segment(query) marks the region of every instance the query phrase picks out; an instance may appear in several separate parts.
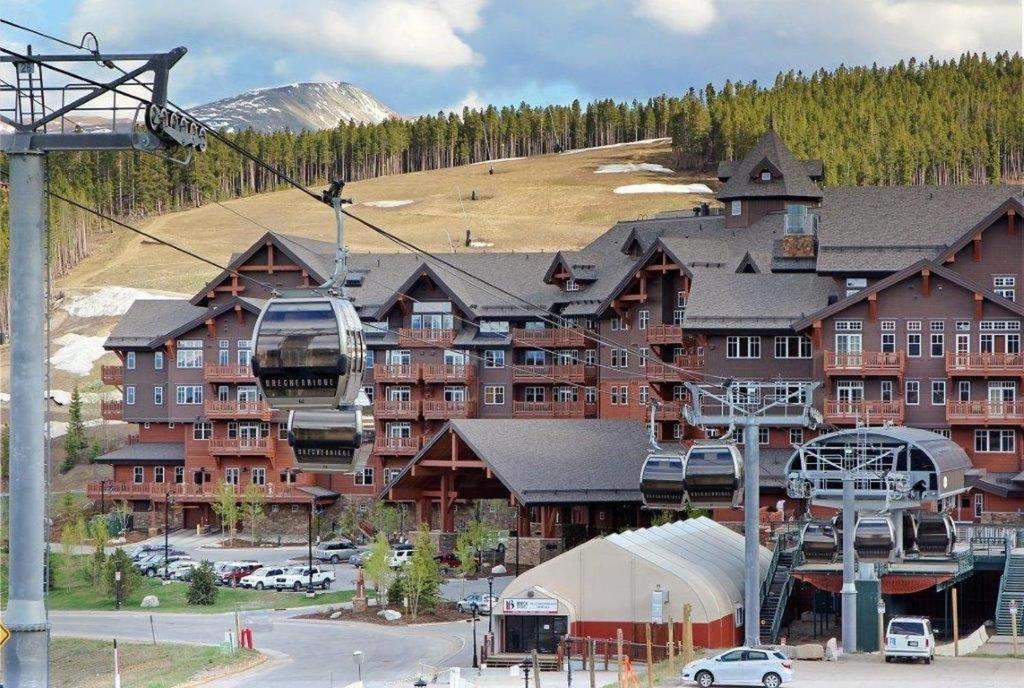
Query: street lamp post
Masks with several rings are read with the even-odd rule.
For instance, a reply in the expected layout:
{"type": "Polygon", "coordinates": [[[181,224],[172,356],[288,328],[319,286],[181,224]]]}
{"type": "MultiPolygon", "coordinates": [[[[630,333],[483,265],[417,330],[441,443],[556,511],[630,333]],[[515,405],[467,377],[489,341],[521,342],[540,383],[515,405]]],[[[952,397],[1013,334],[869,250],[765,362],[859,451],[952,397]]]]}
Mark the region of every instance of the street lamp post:
{"type": "Polygon", "coordinates": [[[493,617],[493,603],[494,605],[493,586],[494,578],[493,574],[489,574],[487,579],[489,592],[488,603],[489,614],[488,617],[488,635],[493,634],[493,625],[492,621],[493,617]]]}
{"type": "Polygon", "coordinates": [[[529,688],[529,675],[531,667],[531,661],[529,657],[524,657],[523,661],[519,664],[524,680],[524,688],[529,688]]]}
{"type": "Polygon", "coordinates": [[[475,604],[472,609],[473,651],[473,655],[472,668],[479,668],[479,663],[477,641],[477,615],[478,609],[475,604]]]}
{"type": "Polygon", "coordinates": [[[352,652],[353,658],[357,668],[358,681],[362,682],[362,676],[361,669],[363,653],[361,650],[356,650],[352,652]]]}
{"type": "Polygon", "coordinates": [[[104,514],[106,513],[105,506],[105,487],[109,481],[105,479],[100,481],[101,501],[101,513],[104,514]]]}
{"type": "Polygon", "coordinates": [[[1018,604],[1017,599],[1011,599],[1008,604],[1008,608],[1010,615],[1013,650],[1014,657],[1018,656],[1018,628],[1017,624],[1018,604]]]}
{"type": "Polygon", "coordinates": [[[312,573],[313,559],[312,553],[313,545],[313,518],[315,507],[315,501],[311,500],[308,516],[308,531],[307,554],[307,578],[306,597],[313,597],[315,594],[313,586],[313,571],[312,573]]]}
{"type": "Polygon", "coordinates": [[[171,499],[170,490],[165,491],[165,504],[164,511],[165,521],[164,528],[165,532],[164,545],[164,571],[163,580],[169,580],[169,510],[171,499]]]}
{"type": "Polygon", "coordinates": [[[884,625],[885,603],[880,591],[876,607],[878,618],[878,644],[879,650],[884,662],[885,658],[884,631],[884,625]]]}

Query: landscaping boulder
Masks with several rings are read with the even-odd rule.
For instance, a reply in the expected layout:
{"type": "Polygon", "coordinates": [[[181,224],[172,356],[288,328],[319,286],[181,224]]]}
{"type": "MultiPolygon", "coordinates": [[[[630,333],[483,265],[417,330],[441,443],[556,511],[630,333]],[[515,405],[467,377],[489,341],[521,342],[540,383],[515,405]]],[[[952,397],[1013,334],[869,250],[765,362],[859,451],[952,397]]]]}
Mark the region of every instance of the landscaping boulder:
{"type": "Polygon", "coordinates": [[[159,601],[157,596],[153,595],[147,595],[142,599],[140,607],[145,608],[154,608],[159,607],[159,601]]]}
{"type": "Polygon", "coordinates": [[[491,574],[496,576],[501,575],[506,575],[507,571],[506,567],[500,564],[495,566],[491,570],[491,574]]]}
{"type": "Polygon", "coordinates": [[[797,659],[797,646],[782,644],[784,645],[773,646],[773,649],[781,653],[789,659],[797,659]]]}
{"type": "Polygon", "coordinates": [[[385,609],[377,613],[379,617],[380,616],[387,621],[391,622],[399,620],[402,616],[400,612],[393,610],[385,609]]]}
{"type": "Polygon", "coordinates": [[[837,661],[840,653],[837,641],[834,637],[827,640],[826,646],[825,657],[827,661],[837,661]]]}
{"type": "Polygon", "coordinates": [[[332,613],[331,613],[329,617],[331,620],[339,618],[342,616],[342,612],[340,611],[336,611],[332,613]]]}
{"type": "Polygon", "coordinates": [[[824,648],[818,644],[812,643],[810,644],[802,644],[796,646],[796,658],[799,660],[823,660],[825,655],[824,648]]]}

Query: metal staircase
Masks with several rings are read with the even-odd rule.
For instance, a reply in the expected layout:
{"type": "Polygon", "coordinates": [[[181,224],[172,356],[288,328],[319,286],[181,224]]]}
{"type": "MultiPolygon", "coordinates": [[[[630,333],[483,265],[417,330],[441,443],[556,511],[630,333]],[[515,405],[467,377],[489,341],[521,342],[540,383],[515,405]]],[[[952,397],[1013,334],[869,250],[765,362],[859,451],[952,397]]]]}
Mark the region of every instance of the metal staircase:
{"type": "Polygon", "coordinates": [[[776,544],[772,560],[762,587],[760,617],[760,640],[764,645],[777,643],[785,610],[793,585],[792,569],[796,564],[799,549],[786,549],[786,542],[780,539],[776,544]]]}
{"type": "Polygon", "coordinates": [[[1011,619],[1009,609],[1010,599],[1016,599],[1018,608],[1017,619],[1017,629],[1018,635],[1024,633],[1024,581],[1024,548],[1011,548],[1008,544],[1006,560],[1000,586],[996,609],[996,634],[1007,636],[1011,635],[1011,619]]]}

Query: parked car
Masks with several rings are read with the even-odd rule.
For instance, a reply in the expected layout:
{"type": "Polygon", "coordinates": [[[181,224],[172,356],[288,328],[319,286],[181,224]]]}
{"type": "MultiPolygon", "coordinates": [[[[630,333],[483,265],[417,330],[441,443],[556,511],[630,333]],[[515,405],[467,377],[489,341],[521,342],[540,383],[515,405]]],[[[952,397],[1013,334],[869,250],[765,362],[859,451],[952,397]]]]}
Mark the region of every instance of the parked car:
{"type": "Polygon", "coordinates": [[[435,561],[439,563],[444,568],[454,569],[460,567],[460,561],[454,552],[445,552],[434,557],[435,561]]]}
{"type": "Polygon", "coordinates": [[[328,561],[334,564],[350,560],[353,554],[358,551],[356,545],[350,541],[339,539],[340,540],[322,542],[313,548],[313,558],[319,561],[328,561]]]}
{"type": "Polygon", "coordinates": [[[172,565],[176,562],[191,559],[186,553],[176,554],[171,554],[165,559],[162,553],[157,556],[144,559],[136,565],[138,569],[144,576],[151,577],[163,576],[166,568],[168,575],[172,565]]]}
{"type": "MultiPolygon", "coordinates": [[[[290,589],[294,591],[298,591],[306,588],[310,581],[310,568],[306,566],[297,566],[286,569],[274,579],[274,587],[278,590],[290,589]]],[[[329,570],[312,567],[312,585],[326,590],[335,581],[335,574],[329,570]]]]}
{"type": "Polygon", "coordinates": [[[926,664],[930,664],[935,655],[935,639],[929,618],[913,616],[898,616],[890,619],[885,636],[884,647],[885,662],[890,662],[898,658],[923,659],[926,664]]]}
{"type": "Polygon", "coordinates": [[[498,597],[480,593],[475,593],[468,595],[457,603],[457,608],[460,613],[470,613],[474,611],[481,614],[490,614],[494,604],[497,602],[498,597]]]}
{"type": "Polygon", "coordinates": [[[400,568],[410,561],[415,550],[410,546],[408,549],[393,549],[390,554],[388,563],[391,568],[400,568]]]}
{"type": "Polygon", "coordinates": [[[350,557],[349,562],[353,566],[357,568],[364,566],[365,562],[369,555],[369,551],[363,550],[365,551],[358,551],[350,557]]]}
{"type": "Polygon", "coordinates": [[[285,568],[280,566],[275,567],[262,567],[255,570],[251,573],[241,578],[239,582],[240,587],[261,590],[274,587],[274,582],[276,578],[284,573],[285,568]]]}
{"type": "Polygon", "coordinates": [[[183,581],[191,579],[192,571],[203,563],[190,559],[182,559],[172,563],[168,568],[168,575],[170,579],[183,581]]]}
{"type": "Polygon", "coordinates": [[[237,586],[243,577],[247,576],[262,567],[258,562],[233,562],[220,573],[217,580],[217,584],[228,586],[237,586]]]}
{"type": "Polygon", "coordinates": [[[794,680],[792,661],[780,652],[763,648],[738,647],[708,658],[689,663],[683,668],[681,677],[684,683],[697,685],[703,688],[708,688],[713,685],[749,685],[776,688],[794,680]]]}
{"type": "Polygon", "coordinates": [[[162,552],[164,548],[162,544],[152,543],[146,543],[135,546],[129,553],[129,557],[134,563],[146,556],[154,554],[158,551],[162,552]]]}

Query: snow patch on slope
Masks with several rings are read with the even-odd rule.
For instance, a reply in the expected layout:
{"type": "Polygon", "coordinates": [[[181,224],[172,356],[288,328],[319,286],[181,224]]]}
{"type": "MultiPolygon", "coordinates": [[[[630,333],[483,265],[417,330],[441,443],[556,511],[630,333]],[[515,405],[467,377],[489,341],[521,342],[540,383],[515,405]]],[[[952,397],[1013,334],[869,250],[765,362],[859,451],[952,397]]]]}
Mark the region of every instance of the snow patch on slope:
{"type": "Polygon", "coordinates": [[[600,174],[628,173],[637,172],[651,172],[672,174],[674,171],[659,164],[649,163],[616,163],[599,165],[595,173],[600,174]]]}
{"type": "Polygon", "coordinates": [[[109,286],[101,288],[90,293],[67,297],[59,306],[73,317],[87,318],[91,317],[118,316],[125,314],[134,302],[139,299],[168,299],[181,297],[157,293],[128,287],[109,286]]]}
{"type": "Polygon", "coordinates": [[[383,200],[364,202],[362,205],[379,208],[390,208],[399,207],[411,204],[414,202],[413,200],[404,199],[400,200],[383,200]]]}
{"type": "Polygon", "coordinates": [[[629,146],[666,143],[672,140],[666,137],[633,141],[586,148],[574,149],[561,152],[560,155],[571,155],[590,151],[617,148],[629,146]]]}
{"type": "Polygon", "coordinates": [[[619,194],[639,194],[662,193],[697,194],[712,194],[713,192],[707,185],[698,183],[684,184],[646,183],[621,186],[614,189],[614,193],[619,194]]]}
{"type": "Polygon", "coordinates": [[[81,376],[89,375],[96,361],[106,353],[102,345],[107,337],[99,336],[86,336],[73,333],[69,333],[55,340],[60,347],[50,359],[51,364],[56,368],[81,376]]]}

